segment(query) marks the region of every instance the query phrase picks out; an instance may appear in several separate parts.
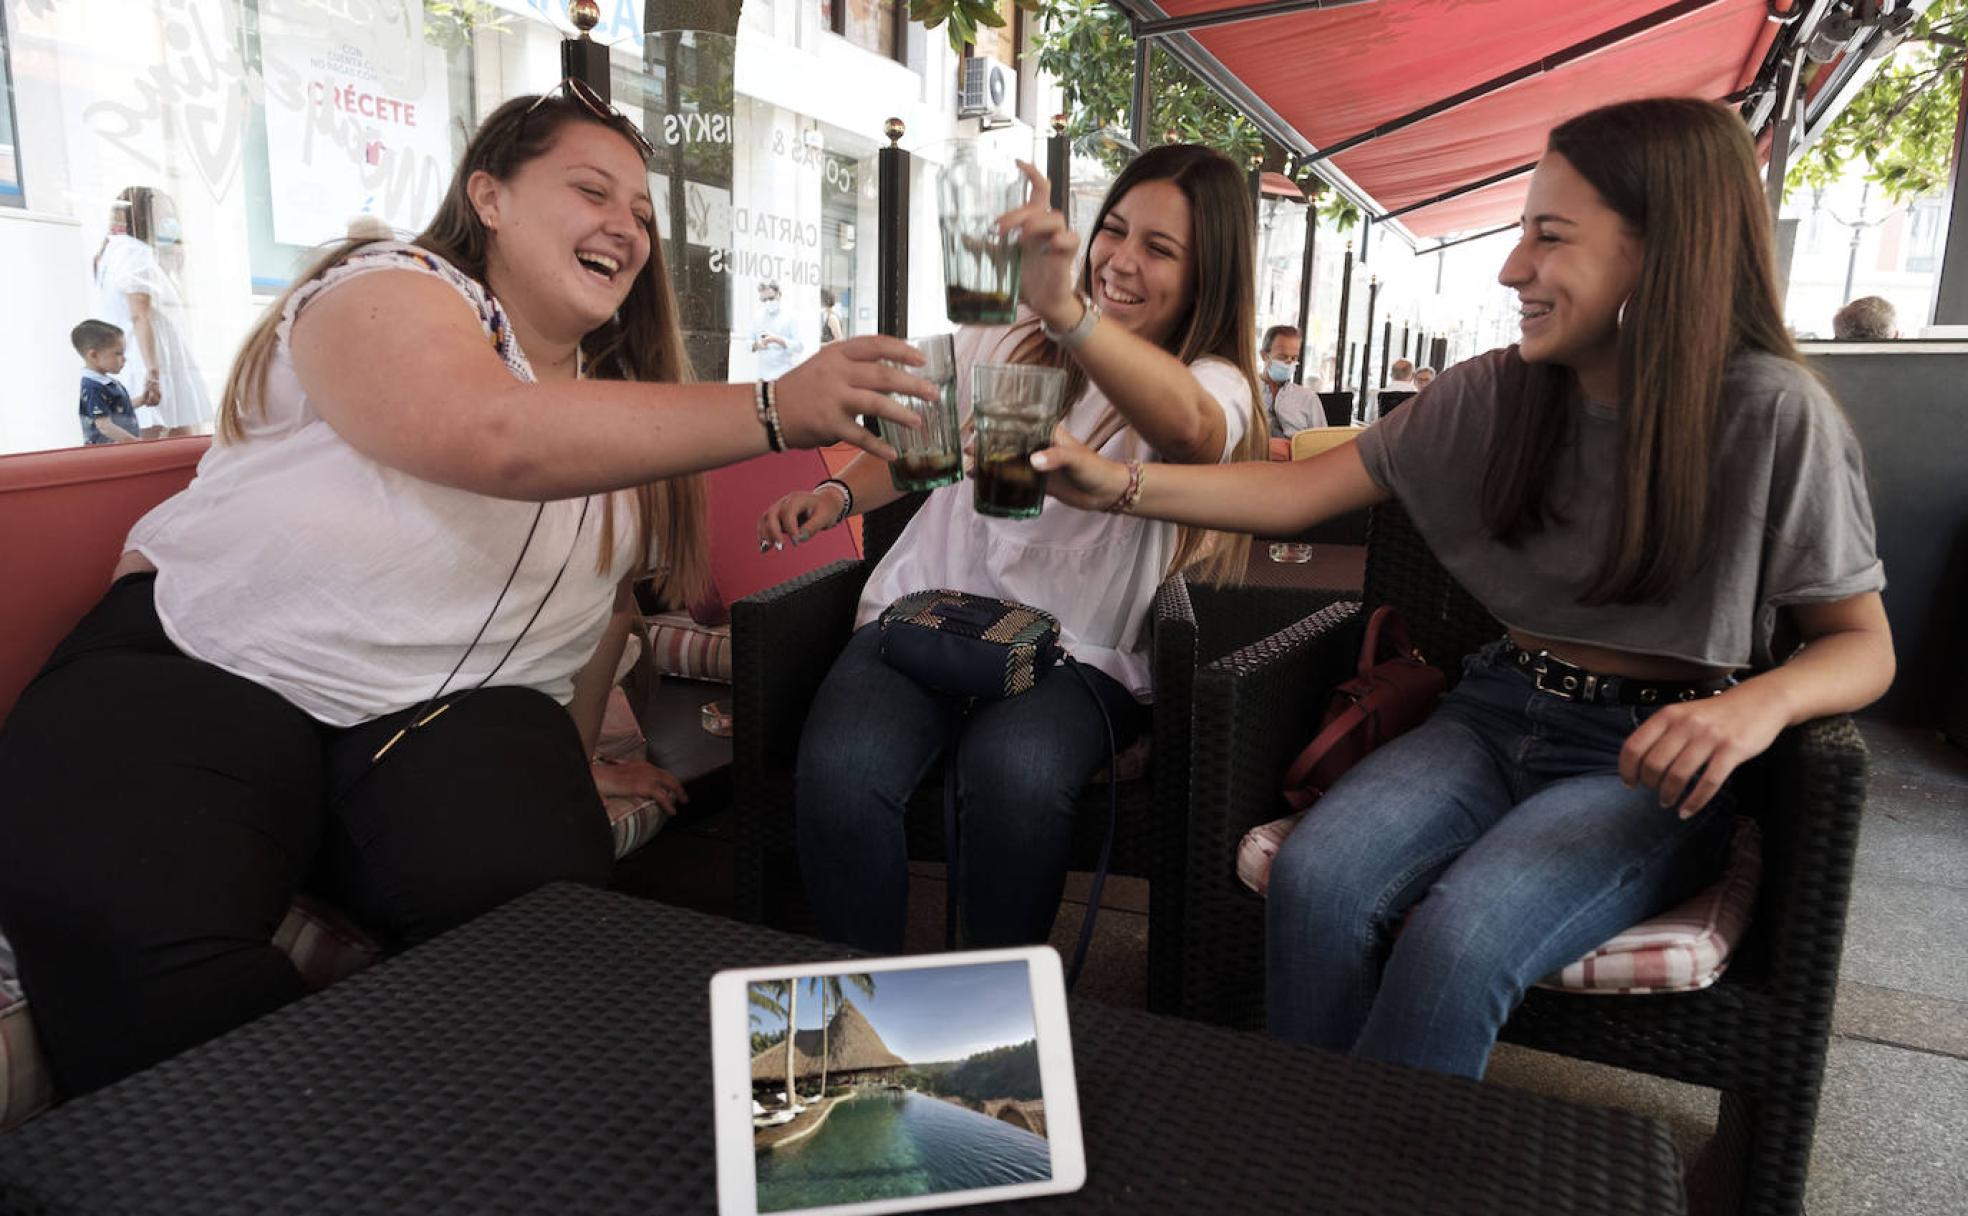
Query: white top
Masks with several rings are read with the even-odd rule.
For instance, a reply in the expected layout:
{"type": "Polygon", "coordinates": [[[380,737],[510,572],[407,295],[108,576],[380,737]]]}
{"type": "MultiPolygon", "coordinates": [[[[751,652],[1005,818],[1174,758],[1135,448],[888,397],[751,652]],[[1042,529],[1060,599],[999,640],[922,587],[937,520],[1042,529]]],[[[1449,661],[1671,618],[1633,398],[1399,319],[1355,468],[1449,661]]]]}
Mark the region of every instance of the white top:
{"type": "Polygon", "coordinates": [[[152,334],[158,361],[160,400],[156,407],[138,406],[144,425],[199,428],[212,422],[214,415],[211,399],[190,350],[182,301],[177,288],[148,243],[119,232],[108,237],[95,269],[99,318],[119,327],[125,334],[127,364],[118,376],[135,402],[144,396],[148,369],[141,343],[135,334],[129,297],[135,293],[150,297],[152,334]]]}
{"type": "Polygon", "coordinates": [[[775,381],[791,370],[804,348],[794,319],[782,302],[775,300],[772,308],[761,303],[754,335],[755,343],[768,335],[780,339],[780,344],[759,346],[756,352],[758,373],[761,379],[775,381]]]}
{"type": "Polygon", "coordinates": [[[548,503],[529,547],[525,543],[537,506],[435,485],[375,462],[349,446],[314,410],[297,378],[288,347],[294,318],[313,300],[364,272],[406,271],[436,275],[456,288],[517,380],[535,378],[498,302],[477,282],[423,249],[384,242],[368,246],[289,297],[280,323],[262,410],[247,412],[244,442],[212,444],[190,485],[139,520],[127,543],[157,566],[156,607],[167,636],[184,652],[267,687],[325,724],[347,726],[420,704],[436,692],[490,613],[492,619],[449,687],[469,688],[500,662],[572,549],[562,580],[497,676],[498,684],[528,686],[567,703],[575,675],[599,645],[619,579],[629,570],[637,531],[627,495],[615,504],[616,549],[609,571],[596,568],[603,496],[594,496],[577,536],[581,499],[548,503]],[[498,596],[524,545],[526,554],[510,591],[498,596]]]}
{"type": "MultiPolygon", "coordinates": [[[[994,518],[974,511],[974,486],[967,480],[933,491],[867,582],[857,611],[856,628],[875,620],[887,605],[906,593],[932,589],[958,590],[1026,603],[1050,611],[1062,624],[1062,643],[1074,658],[1113,677],[1144,702],[1152,697],[1147,616],[1155,591],[1166,576],[1178,542],[1175,525],[1131,515],[1084,511],[1048,498],[1039,518],[1024,520],[994,518]]],[[[1221,460],[1228,460],[1243,436],[1254,404],[1245,374],[1228,361],[1208,355],[1190,366],[1191,373],[1222,408],[1227,429],[1221,460]]],[[[959,410],[968,418],[970,369],[975,362],[1006,362],[1013,346],[1011,327],[961,329],[956,340],[959,410]]],[[[1091,382],[1065,418],[1069,430],[1085,439],[1111,408],[1106,395],[1091,382]]],[[[1155,461],[1160,457],[1129,427],[1106,441],[1099,450],[1110,458],[1155,461]]]]}

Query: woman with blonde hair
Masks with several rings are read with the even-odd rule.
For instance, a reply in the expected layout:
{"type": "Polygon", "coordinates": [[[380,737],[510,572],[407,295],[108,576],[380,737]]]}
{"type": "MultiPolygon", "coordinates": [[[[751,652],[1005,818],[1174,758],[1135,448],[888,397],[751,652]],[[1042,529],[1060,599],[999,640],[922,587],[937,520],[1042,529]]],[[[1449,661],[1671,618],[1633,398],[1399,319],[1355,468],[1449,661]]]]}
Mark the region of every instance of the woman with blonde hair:
{"type": "MultiPolygon", "coordinates": [[[[1884,692],[1895,671],[1860,446],[1835,401],[1801,360],[1782,322],[1769,213],[1749,133],[1732,110],[1694,99],[1649,99],[1594,110],[1557,126],[1530,183],[1520,239],[1498,276],[1522,301],[1521,343],[1456,364],[1412,402],[1337,449],[1302,463],[1239,469],[1156,468],[1138,489],[1139,514],[1280,536],[1395,497],[1445,566],[1508,630],[1465,662],[1462,680],[1423,725],[1380,748],[1333,785],[1288,838],[1274,863],[1266,912],[1269,1027],[1292,1040],[1454,1074],[1481,1076],[1500,1027],[1532,983],[1712,880],[1731,829],[1729,775],[1794,723],[1860,709],[1884,692]],[[1801,647],[1777,646],[1779,617],[1793,626],[1801,647]]],[[[1130,483],[1125,471],[1060,435],[1060,445],[1032,458],[1067,503],[1113,503],[1130,483]]]]}
{"type": "MultiPolygon", "coordinates": [[[[962,821],[963,919],[971,945],[992,946],[1045,941],[1062,892],[1077,793],[1110,758],[1103,708],[1124,748],[1143,729],[1152,692],[1147,644],[1151,598],[1165,577],[1189,568],[1218,581],[1240,572],[1246,546],[1238,539],[1113,513],[1056,507],[1031,520],[994,519],[973,509],[973,486],[960,482],[933,492],[868,579],[857,613],[857,631],[829,673],[809,713],[799,750],[796,801],[801,869],[824,935],[862,948],[900,949],[908,889],[901,814],[926,769],[955,736],[962,821]],[[1036,605],[1060,619],[1062,644],[1097,690],[1097,707],[1079,681],[1061,674],[1018,696],[967,708],[882,663],[876,617],[903,594],[934,589],[960,590],[1036,605]]],[[[964,329],[955,340],[962,408],[972,370],[980,363],[1032,364],[1065,371],[1065,428],[1134,466],[1263,459],[1267,434],[1254,377],[1253,220],[1243,173],[1221,154],[1194,145],[1166,145],[1142,154],[1119,174],[1097,214],[1085,262],[1074,275],[1078,238],[1048,205],[1049,184],[1028,166],[1033,201],[998,222],[1023,234],[1022,315],[1009,327],[964,329]]],[[[883,463],[862,456],[833,484],[782,499],[760,521],[760,545],[782,544],[898,497],[883,463]]]]}
{"type": "MultiPolygon", "coordinates": [[[[691,384],[646,184],[647,141],[576,80],[560,92],[505,103],[479,129],[432,224],[413,242],[351,241],[310,267],[251,334],[231,371],[214,444],[191,485],[135,525],[112,587],[24,693],[0,737],[0,910],[58,1087],[69,1095],[94,1088],[302,995],[301,975],[270,939],[298,887],[325,895],[389,948],[419,942],[546,881],[605,882],[613,850],[588,758],[632,614],[628,582],[652,571],[670,598],[688,597],[707,581],[700,472],[782,447],[853,441],[888,456],[856,416],[909,417],[887,393],[929,394],[933,386],[878,360],[920,361],[904,342],[872,337],[835,343],[774,385],[691,384]],[[144,726],[108,747],[77,725],[105,714],[144,726]]],[[[646,792],[668,801],[679,791],[665,774],[646,792]]]]}

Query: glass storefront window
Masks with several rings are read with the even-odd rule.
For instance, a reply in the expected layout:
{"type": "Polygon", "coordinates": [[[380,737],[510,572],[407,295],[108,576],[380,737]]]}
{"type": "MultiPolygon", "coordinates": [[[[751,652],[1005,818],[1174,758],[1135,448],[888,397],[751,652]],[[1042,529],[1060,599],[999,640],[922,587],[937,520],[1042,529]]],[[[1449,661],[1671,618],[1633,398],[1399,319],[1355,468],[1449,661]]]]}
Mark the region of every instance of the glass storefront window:
{"type": "Polygon", "coordinates": [[[24,207],[24,196],[21,188],[16,148],[17,144],[14,118],[13,81],[6,20],[4,10],[0,10],[0,206],[24,207]]]}
{"type": "MultiPolygon", "coordinates": [[[[353,223],[411,236],[428,222],[478,121],[504,101],[557,83],[567,0],[365,0],[360,7],[309,0],[180,0],[136,7],[124,0],[0,0],[0,259],[15,290],[0,294],[0,364],[11,369],[0,407],[0,453],[79,444],[79,359],[69,340],[79,321],[134,316],[131,295],[148,294],[169,322],[186,374],[215,406],[239,344],[278,294],[353,223]],[[97,255],[118,250],[145,278],[105,278],[97,255]]],[[[901,4],[835,0],[851,41],[881,49],[810,48],[816,10],[746,4],[741,37],[691,32],[644,35],[644,0],[607,3],[594,39],[610,47],[612,100],[657,146],[648,181],[692,360],[701,379],[761,376],[762,283],[779,287],[777,321],[805,359],[826,339],[876,331],[876,156],[882,115],[913,112],[909,145],[931,148],[958,134],[952,79],[926,104],[892,61],[906,13],[901,4]],[[772,101],[737,93],[739,44],[745,40],[771,70],[758,78],[772,101]],[[837,88],[783,90],[787,69],[809,61],[837,72],[837,88]],[[840,71],[860,57],[871,71],[840,71]]],[[[911,333],[943,328],[939,263],[918,255],[910,261],[911,333]]],[[[916,158],[911,226],[933,232],[935,152],[916,158]]]]}

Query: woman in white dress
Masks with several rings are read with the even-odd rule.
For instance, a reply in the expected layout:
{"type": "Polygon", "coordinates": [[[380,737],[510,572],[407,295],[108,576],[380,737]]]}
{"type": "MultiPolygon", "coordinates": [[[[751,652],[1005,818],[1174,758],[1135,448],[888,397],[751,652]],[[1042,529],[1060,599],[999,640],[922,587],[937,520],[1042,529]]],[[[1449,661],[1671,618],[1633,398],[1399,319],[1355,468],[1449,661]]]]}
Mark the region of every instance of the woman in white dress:
{"type": "Polygon", "coordinates": [[[214,416],[210,396],[190,351],[181,295],[167,265],[181,258],[178,219],[169,197],[146,187],[129,187],[112,203],[109,232],[95,259],[93,269],[99,295],[98,316],[127,332],[128,361],[120,377],[137,406],[146,437],[199,433],[208,430],[214,416]]]}

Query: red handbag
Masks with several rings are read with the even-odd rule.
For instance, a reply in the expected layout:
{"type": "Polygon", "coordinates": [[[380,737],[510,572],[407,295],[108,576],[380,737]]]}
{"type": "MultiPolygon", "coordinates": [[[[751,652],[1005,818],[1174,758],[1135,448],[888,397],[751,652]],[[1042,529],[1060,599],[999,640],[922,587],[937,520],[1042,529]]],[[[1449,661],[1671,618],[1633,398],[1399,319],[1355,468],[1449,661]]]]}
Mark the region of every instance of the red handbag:
{"type": "Polygon", "coordinates": [[[1356,676],[1335,688],[1317,735],[1289,767],[1284,779],[1284,798],[1294,812],[1303,812],[1322,796],[1342,775],[1378,746],[1419,724],[1432,712],[1447,686],[1443,672],[1425,662],[1411,644],[1404,617],[1393,606],[1376,607],[1367,625],[1356,676]]]}

